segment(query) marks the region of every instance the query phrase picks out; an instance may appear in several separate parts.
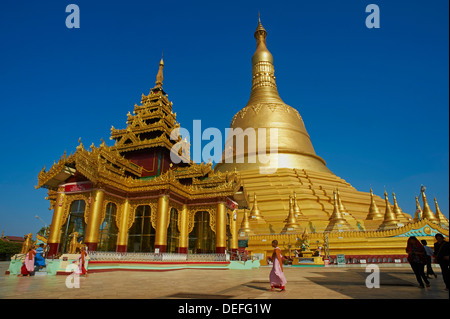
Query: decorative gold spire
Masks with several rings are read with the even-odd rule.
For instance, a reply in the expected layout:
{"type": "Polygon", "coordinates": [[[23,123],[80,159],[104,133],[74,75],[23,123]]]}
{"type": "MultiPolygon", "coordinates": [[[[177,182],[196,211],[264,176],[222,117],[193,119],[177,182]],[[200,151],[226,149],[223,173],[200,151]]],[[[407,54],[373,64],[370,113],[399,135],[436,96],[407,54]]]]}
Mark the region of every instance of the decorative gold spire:
{"type": "Polygon", "coordinates": [[[372,188],[370,188],[370,198],[371,202],[370,203],[369,212],[366,218],[366,220],[374,220],[383,218],[383,216],[380,212],[375,202],[372,188]]]}
{"type": "Polygon", "coordinates": [[[294,208],[294,214],[296,218],[300,216],[301,215],[302,215],[300,208],[297,202],[296,193],[294,192],[293,202],[294,208]]]}
{"type": "Polygon", "coordinates": [[[248,234],[252,234],[253,233],[250,226],[248,215],[247,211],[244,208],[244,214],[239,231],[239,233],[244,232],[248,234]]]}
{"type": "Polygon", "coordinates": [[[393,203],[394,201],[393,211],[397,219],[400,221],[403,219],[406,219],[402,211],[397,202],[395,193],[393,191],[393,203]]]}
{"type": "Polygon", "coordinates": [[[345,219],[340,211],[339,207],[339,203],[337,195],[337,192],[333,191],[334,201],[334,207],[333,212],[330,218],[329,219],[330,221],[326,229],[326,231],[339,230],[348,230],[352,229],[352,228],[345,219]]]}
{"type": "Polygon", "coordinates": [[[159,64],[159,69],[156,77],[156,81],[155,83],[157,88],[162,88],[163,82],[163,72],[164,64],[163,57],[162,57],[159,64]]]}
{"type": "Polygon", "coordinates": [[[416,205],[415,216],[413,220],[415,222],[417,222],[421,220],[422,218],[422,210],[420,205],[419,200],[417,196],[415,196],[416,205]]]}
{"type": "Polygon", "coordinates": [[[449,225],[449,221],[446,217],[441,211],[438,205],[436,198],[434,198],[435,206],[435,216],[439,221],[440,224],[444,224],[447,228],[449,225]]]}
{"type": "Polygon", "coordinates": [[[284,233],[294,231],[298,229],[299,227],[299,225],[295,216],[293,199],[291,195],[289,197],[289,211],[288,216],[285,220],[286,223],[284,229],[283,227],[282,233],[284,233]]]}
{"type": "Polygon", "coordinates": [[[341,200],[340,196],[339,189],[337,189],[337,196],[339,207],[340,212],[344,215],[349,213],[348,212],[346,208],[345,208],[341,200]]]}
{"type": "Polygon", "coordinates": [[[337,195],[337,192],[334,191],[333,193],[334,199],[334,209],[332,214],[330,218],[330,220],[333,220],[339,222],[344,222],[345,220],[341,212],[339,207],[339,203],[337,195]]]}
{"type": "Polygon", "coordinates": [[[388,195],[386,191],[384,193],[386,206],[384,218],[383,223],[381,224],[379,228],[382,229],[397,228],[398,220],[396,216],[393,212],[391,208],[391,206],[388,199],[388,195]]]}
{"type": "Polygon", "coordinates": [[[260,18],[254,35],[256,42],[256,50],[252,58],[252,84],[250,100],[246,105],[250,105],[263,102],[266,103],[284,103],[279,96],[276,85],[274,72],[273,57],[267,47],[266,41],[267,33],[262,24],[260,18]]]}
{"type": "Polygon", "coordinates": [[[438,222],[438,220],[433,213],[428,204],[427,199],[425,193],[425,191],[422,191],[423,208],[422,219],[427,219],[432,222],[438,222]]]}
{"type": "Polygon", "coordinates": [[[256,193],[254,193],[254,200],[252,209],[250,215],[250,220],[251,222],[255,221],[259,223],[261,222],[265,222],[262,216],[257,203],[256,193]]]}

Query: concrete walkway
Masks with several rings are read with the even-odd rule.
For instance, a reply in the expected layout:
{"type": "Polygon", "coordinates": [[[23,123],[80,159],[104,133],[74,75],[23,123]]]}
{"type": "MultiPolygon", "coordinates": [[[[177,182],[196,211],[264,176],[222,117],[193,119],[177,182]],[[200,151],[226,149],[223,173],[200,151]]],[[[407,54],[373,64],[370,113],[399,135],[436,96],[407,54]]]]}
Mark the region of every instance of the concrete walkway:
{"type": "Polygon", "coordinates": [[[285,267],[285,275],[288,281],[285,292],[268,292],[271,267],[249,270],[182,270],[159,272],[141,272],[121,271],[91,274],[87,277],[80,277],[80,288],[67,288],[66,283],[67,276],[47,276],[21,277],[3,275],[8,268],[9,262],[0,262],[0,299],[89,299],[96,298],[107,299],[111,298],[118,299],[222,299],[226,300],[233,299],[448,299],[449,295],[444,286],[439,268],[434,268],[438,278],[431,280],[431,288],[419,289],[415,277],[408,265],[392,266],[379,265],[380,288],[366,288],[366,279],[372,272],[365,272],[365,266],[355,265],[347,267],[334,266],[318,268],[303,268],[285,267]]]}

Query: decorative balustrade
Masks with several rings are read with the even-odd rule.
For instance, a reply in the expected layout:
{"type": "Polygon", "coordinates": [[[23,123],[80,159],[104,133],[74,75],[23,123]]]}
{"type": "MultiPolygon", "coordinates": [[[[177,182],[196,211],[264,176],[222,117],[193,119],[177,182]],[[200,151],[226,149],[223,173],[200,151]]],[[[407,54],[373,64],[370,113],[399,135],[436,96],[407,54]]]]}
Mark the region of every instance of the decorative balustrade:
{"type": "Polygon", "coordinates": [[[89,251],[88,255],[91,261],[117,261],[154,262],[158,261],[171,262],[222,262],[229,261],[229,256],[226,254],[190,254],[168,253],[143,253],[113,252],[93,251],[89,251]]]}

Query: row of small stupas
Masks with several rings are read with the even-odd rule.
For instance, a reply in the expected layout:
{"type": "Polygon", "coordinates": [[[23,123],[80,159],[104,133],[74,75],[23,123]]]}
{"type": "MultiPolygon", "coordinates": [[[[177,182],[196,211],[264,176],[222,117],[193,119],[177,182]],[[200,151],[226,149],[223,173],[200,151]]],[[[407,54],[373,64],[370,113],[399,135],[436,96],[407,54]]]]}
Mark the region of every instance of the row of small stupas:
{"type": "MultiPolygon", "coordinates": [[[[435,214],[431,209],[428,204],[425,192],[422,192],[423,205],[423,210],[416,195],[416,210],[414,218],[407,214],[403,213],[398,205],[394,192],[393,197],[394,204],[392,206],[389,202],[387,193],[384,194],[385,198],[386,206],[384,214],[380,211],[374,199],[372,190],[370,190],[370,205],[366,220],[368,225],[357,224],[358,228],[356,230],[348,221],[350,214],[343,204],[340,198],[339,190],[333,192],[333,211],[329,218],[328,224],[323,231],[327,232],[338,231],[354,231],[377,230],[385,230],[398,228],[410,223],[415,223],[422,220],[426,220],[441,227],[449,229],[449,221],[439,208],[436,198],[434,198],[435,206],[435,214]],[[372,228],[370,227],[378,224],[378,227],[372,228]]],[[[305,229],[311,232],[316,232],[315,228],[311,228],[310,220],[302,213],[297,201],[295,191],[293,196],[289,196],[289,212],[287,216],[283,221],[284,226],[281,233],[302,233],[305,229]]],[[[245,208],[243,211],[243,217],[240,228],[241,237],[263,233],[258,225],[263,225],[263,229],[266,227],[267,223],[258,205],[256,194],[254,194],[253,205],[249,215],[245,208]]]]}

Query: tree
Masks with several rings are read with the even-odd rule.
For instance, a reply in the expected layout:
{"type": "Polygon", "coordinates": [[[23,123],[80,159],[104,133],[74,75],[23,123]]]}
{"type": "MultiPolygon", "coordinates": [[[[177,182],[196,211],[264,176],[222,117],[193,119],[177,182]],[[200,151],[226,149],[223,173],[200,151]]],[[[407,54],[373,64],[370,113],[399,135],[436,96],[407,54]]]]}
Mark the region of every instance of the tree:
{"type": "Polygon", "coordinates": [[[10,257],[14,255],[20,253],[22,247],[22,243],[15,243],[7,241],[0,240],[0,260],[9,260],[10,257]]]}

